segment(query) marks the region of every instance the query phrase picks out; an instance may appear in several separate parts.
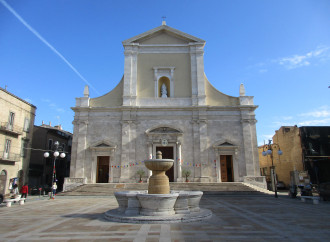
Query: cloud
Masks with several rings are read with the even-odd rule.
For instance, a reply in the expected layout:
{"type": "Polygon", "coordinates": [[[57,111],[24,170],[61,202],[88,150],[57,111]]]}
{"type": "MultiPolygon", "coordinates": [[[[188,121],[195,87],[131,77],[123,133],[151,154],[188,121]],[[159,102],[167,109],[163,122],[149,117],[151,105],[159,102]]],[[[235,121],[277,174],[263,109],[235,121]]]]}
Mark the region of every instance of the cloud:
{"type": "Polygon", "coordinates": [[[306,120],[298,123],[299,126],[311,126],[326,125],[330,125],[330,118],[326,119],[316,120],[306,120]]]}
{"type": "Polygon", "coordinates": [[[299,116],[306,117],[312,117],[319,118],[326,117],[330,117],[330,108],[327,106],[323,106],[318,108],[317,109],[310,112],[303,113],[299,114],[299,116]]]}
{"type": "Polygon", "coordinates": [[[317,47],[316,49],[309,52],[305,54],[300,55],[296,54],[288,57],[284,57],[274,60],[274,62],[288,69],[293,69],[305,66],[308,66],[318,61],[319,60],[324,60],[325,57],[329,57],[329,51],[330,47],[323,46],[321,47],[317,47]]]}

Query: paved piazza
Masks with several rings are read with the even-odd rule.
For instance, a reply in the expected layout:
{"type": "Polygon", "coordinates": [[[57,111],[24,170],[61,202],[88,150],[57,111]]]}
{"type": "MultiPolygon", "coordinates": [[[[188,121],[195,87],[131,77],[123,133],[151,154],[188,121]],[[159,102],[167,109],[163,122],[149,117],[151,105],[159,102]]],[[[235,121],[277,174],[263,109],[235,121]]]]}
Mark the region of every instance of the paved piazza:
{"type": "Polygon", "coordinates": [[[279,241],[330,241],[330,202],[322,202],[316,206],[311,203],[303,203],[296,199],[291,199],[285,196],[276,199],[272,196],[244,195],[231,196],[227,195],[203,196],[200,206],[213,211],[213,217],[207,221],[202,223],[170,224],[129,224],[109,222],[104,219],[104,212],[117,207],[117,202],[113,196],[103,197],[58,197],[54,200],[43,199],[39,200],[35,197],[30,197],[27,203],[22,206],[15,204],[10,208],[0,205],[0,241],[279,241]]]}

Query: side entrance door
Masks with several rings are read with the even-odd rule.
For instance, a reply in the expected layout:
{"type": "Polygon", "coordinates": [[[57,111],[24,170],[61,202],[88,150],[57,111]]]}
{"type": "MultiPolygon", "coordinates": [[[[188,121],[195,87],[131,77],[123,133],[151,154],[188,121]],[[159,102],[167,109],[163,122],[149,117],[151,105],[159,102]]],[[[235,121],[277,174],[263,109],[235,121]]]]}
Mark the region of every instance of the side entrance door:
{"type": "Polygon", "coordinates": [[[98,156],[97,161],[97,177],[96,182],[99,183],[108,183],[109,179],[109,165],[110,157],[108,156],[98,156]]]}
{"type": "Polygon", "coordinates": [[[221,177],[221,181],[224,182],[233,182],[233,170],[232,155],[221,155],[220,157],[220,161],[221,177]]]}

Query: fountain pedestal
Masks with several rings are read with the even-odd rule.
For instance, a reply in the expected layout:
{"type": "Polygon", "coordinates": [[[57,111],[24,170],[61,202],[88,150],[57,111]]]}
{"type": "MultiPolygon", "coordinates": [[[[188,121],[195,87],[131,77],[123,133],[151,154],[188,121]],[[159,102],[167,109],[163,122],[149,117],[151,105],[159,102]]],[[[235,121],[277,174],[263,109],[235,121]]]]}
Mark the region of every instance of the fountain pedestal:
{"type": "Polygon", "coordinates": [[[170,169],[173,165],[174,160],[170,159],[161,159],[161,152],[157,153],[157,159],[153,159],[147,160],[144,162],[146,167],[150,170],[152,170],[152,175],[149,179],[148,192],[150,194],[169,194],[170,192],[169,179],[166,175],[165,172],[170,169]]]}

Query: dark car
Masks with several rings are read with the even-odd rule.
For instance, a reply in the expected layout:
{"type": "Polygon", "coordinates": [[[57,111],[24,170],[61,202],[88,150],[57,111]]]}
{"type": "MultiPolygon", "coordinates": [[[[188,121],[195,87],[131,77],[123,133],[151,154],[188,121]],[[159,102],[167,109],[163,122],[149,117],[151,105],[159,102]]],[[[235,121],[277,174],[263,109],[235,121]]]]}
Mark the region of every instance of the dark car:
{"type": "Polygon", "coordinates": [[[4,198],[2,194],[0,194],[0,205],[2,203],[4,198]]]}
{"type": "Polygon", "coordinates": [[[277,188],[278,190],[282,190],[286,189],[286,187],[284,183],[285,182],[279,181],[277,183],[277,188]]]}
{"type": "Polygon", "coordinates": [[[330,200],[330,182],[325,182],[327,183],[323,183],[319,184],[319,189],[320,197],[322,197],[324,201],[330,200]]]}

